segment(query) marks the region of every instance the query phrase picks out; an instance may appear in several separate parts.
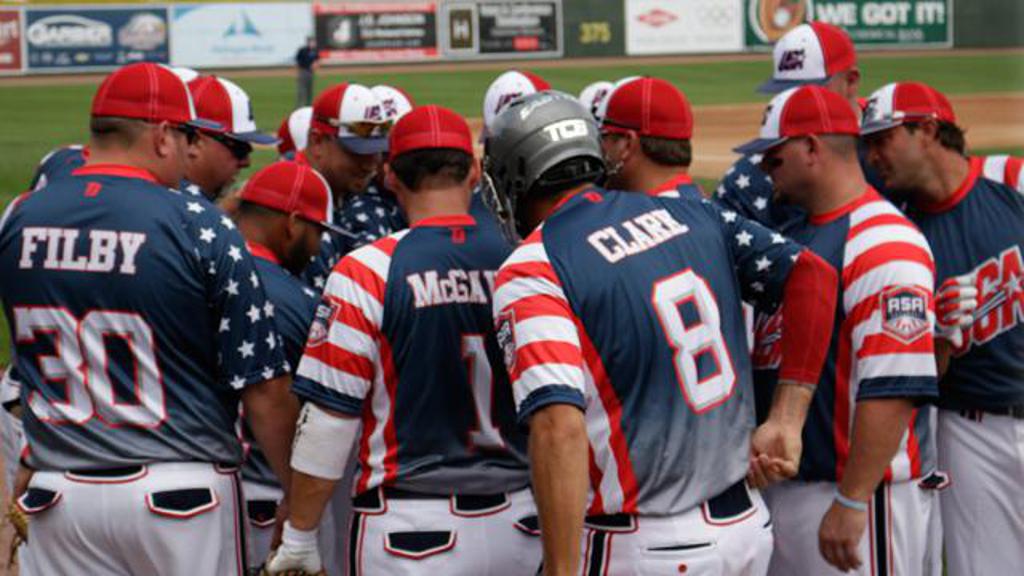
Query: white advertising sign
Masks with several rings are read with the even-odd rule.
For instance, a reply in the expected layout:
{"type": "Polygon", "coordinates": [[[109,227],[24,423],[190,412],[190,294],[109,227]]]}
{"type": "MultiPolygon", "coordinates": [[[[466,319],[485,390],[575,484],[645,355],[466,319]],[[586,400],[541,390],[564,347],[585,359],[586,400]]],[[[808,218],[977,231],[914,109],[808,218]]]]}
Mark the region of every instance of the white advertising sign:
{"type": "Polygon", "coordinates": [[[744,48],[743,9],[741,0],[626,0],[626,53],[632,55],[733,52],[741,52],[744,48]]]}
{"type": "Polygon", "coordinates": [[[198,68],[213,67],[277,66],[292,64],[296,52],[313,33],[313,21],[311,5],[307,3],[285,3],[239,4],[210,4],[178,5],[173,8],[172,24],[171,65],[198,68]]]}

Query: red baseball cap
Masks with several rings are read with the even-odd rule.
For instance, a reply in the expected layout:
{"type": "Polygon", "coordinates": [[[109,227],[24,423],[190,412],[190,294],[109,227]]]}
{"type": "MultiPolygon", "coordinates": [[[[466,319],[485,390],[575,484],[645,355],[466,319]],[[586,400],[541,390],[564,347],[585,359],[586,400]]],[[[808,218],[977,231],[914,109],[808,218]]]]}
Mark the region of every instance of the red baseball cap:
{"type": "Polygon", "coordinates": [[[684,94],[670,82],[659,78],[641,77],[625,83],[618,87],[609,95],[602,121],[602,130],[613,132],[636,131],[639,135],[678,140],[689,140],[693,133],[693,117],[691,107],[684,94]]]}
{"type": "Polygon", "coordinates": [[[747,154],[760,153],[780,145],[790,138],[809,135],[832,134],[843,134],[854,136],[859,135],[859,125],[857,116],[847,100],[835,93],[818,85],[807,85],[799,88],[793,88],[775,96],[766,109],[759,137],[734,149],[736,153],[747,154]]]}
{"type": "Polygon", "coordinates": [[[302,152],[307,146],[309,129],[312,116],[312,107],[307,106],[296,109],[283,119],[277,133],[279,140],[277,147],[279,154],[283,155],[292,152],[302,152]]]}
{"type": "Polygon", "coordinates": [[[773,47],[773,77],[758,87],[761,93],[778,93],[788,89],[806,84],[825,84],[834,74],[853,68],[856,64],[856,54],[854,46],[849,36],[842,28],[823,22],[813,22],[797,26],[785,34],[773,47]]]}
{"type": "Polygon", "coordinates": [[[472,156],[474,152],[472,135],[467,122],[462,116],[446,108],[434,105],[428,105],[415,108],[401,118],[391,131],[389,138],[389,158],[394,158],[404,153],[424,149],[454,149],[462,151],[472,156]]]}
{"type": "Polygon", "coordinates": [[[223,126],[216,122],[197,118],[192,98],[184,82],[168,67],[158,64],[144,62],[126,65],[109,74],[99,86],[92,102],[91,113],[92,117],[114,117],[140,119],[150,122],[166,122],[189,125],[210,130],[223,130],[223,126]]]}
{"type": "Polygon", "coordinates": [[[235,139],[254,144],[271,145],[278,143],[276,137],[258,131],[254,118],[251,101],[247,93],[240,87],[229,80],[215,76],[198,76],[187,84],[194,101],[198,116],[216,121],[226,128],[221,132],[235,139]]]}
{"type": "Polygon", "coordinates": [[[956,123],[956,117],[952,107],[946,96],[928,85],[917,82],[899,82],[886,85],[876,91],[869,97],[865,111],[861,134],[865,135],[885,130],[909,122],[931,119],[956,123]]]}
{"type": "Polygon", "coordinates": [[[313,115],[310,127],[319,132],[336,136],[343,147],[355,154],[367,155],[380,153],[386,151],[388,143],[387,134],[390,124],[384,117],[382,106],[370,88],[362,85],[350,83],[341,83],[325,90],[316,99],[313,105],[313,115]]]}
{"type": "Polygon", "coordinates": [[[318,172],[308,166],[291,161],[280,161],[269,165],[259,171],[248,180],[240,193],[239,199],[287,214],[295,213],[306,220],[338,233],[345,233],[331,222],[332,198],[328,184],[318,172]]]}

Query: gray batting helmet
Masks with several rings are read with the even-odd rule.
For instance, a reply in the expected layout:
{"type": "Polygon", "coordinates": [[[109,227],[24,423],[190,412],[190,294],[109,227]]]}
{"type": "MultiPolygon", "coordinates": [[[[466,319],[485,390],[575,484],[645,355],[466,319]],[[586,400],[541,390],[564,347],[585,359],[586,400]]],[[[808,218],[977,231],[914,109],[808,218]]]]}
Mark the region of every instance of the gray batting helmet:
{"type": "Polygon", "coordinates": [[[558,91],[545,91],[515,101],[496,118],[485,141],[484,168],[496,195],[498,217],[506,221],[516,214],[516,205],[529,195],[552,193],[568,189],[577,184],[602,181],[605,169],[600,142],[599,129],[589,111],[572,96],[558,91]]]}

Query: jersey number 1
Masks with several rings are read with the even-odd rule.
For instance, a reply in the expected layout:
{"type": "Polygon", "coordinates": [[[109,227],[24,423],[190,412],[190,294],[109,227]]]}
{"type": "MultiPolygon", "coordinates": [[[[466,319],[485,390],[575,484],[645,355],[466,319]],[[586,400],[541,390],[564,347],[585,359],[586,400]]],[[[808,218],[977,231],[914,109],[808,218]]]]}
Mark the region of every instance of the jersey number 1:
{"type": "Polygon", "coordinates": [[[714,297],[706,282],[690,268],[677,274],[663,278],[653,284],[652,302],[667,340],[674,353],[673,360],[678,382],[688,405],[697,414],[703,413],[721,404],[732,395],[735,384],[735,373],[720,328],[720,312],[714,297]],[[697,359],[707,359],[708,373],[701,378],[697,359]],[[691,318],[683,319],[682,306],[687,306],[693,313],[691,318]]]}
{"type": "Polygon", "coordinates": [[[40,355],[38,359],[40,374],[46,381],[62,383],[65,391],[63,400],[50,401],[33,389],[29,398],[30,409],[41,420],[56,424],[84,424],[94,416],[111,426],[156,427],[166,418],[165,398],[162,377],[156,358],[152,329],[141,316],[133,313],[99,310],[92,310],[79,321],[67,309],[47,307],[16,307],[14,311],[16,339],[26,344],[34,341],[39,333],[53,334],[54,355],[40,355]],[[131,353],[132,365],[118,367],[129,371],[128,376],[133,378],[134,402],[119,401],[111,379],[107,341],[112,338],[123,340],[131,353]]]}
{"type": "Polygon", "coordinates": [[[484,336],[477,334],[463,334],[462,339],[462,349],[463,359],[468,369],[469,382],[471,386],[478,426],[469,432],[469,444],[473,447],[492,450],[505,449],[505,443],[501,437],[500,430],[494,425],[492,416],[493,396],[493,371],[486,352],[484,336]]]}

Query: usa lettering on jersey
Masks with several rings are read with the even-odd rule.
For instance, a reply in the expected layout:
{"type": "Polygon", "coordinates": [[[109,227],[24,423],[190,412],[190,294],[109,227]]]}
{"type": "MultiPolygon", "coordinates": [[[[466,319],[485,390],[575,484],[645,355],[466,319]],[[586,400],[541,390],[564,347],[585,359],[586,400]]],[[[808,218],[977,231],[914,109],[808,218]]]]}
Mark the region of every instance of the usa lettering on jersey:
{"type": "Polygon", "coordinates": [[[39,227],[25,227],[21,232],[21,249],[19,263],[19,269],[32,269],[36,267],[40,249],[45,245],[45,259],[40,263],[43,269],[103,273],[113,272],[116,266],[118,274],[133,275],[136,271],[135,261],[140,249],[147,239],[145,233],[95,229],[88,232],[88,253],[79,252],[78,242],[82,232],[75,228],[39,227]]]}
{"type": "Polygon", "coordinates": [[[965,334],[965,344],[957,353],[966,352],[971,346],[984,344],[1024,322],[1024,259],[1019,246],[1014,246],[987,260],[973,270],[979,295],[979,305],[973,325],[965,334]]]}
{"type": "Polygon", "coordinates": [[[414,295],[414,305],[416,309],[445,304],[489,304],[488,294],[493,292],[496,271],[451,269],[443,278],[436,269],[407,275],[406,280],[414,295]]]}
{"type": "Polygon", "coordinates": [[[689,231],[687,226],[678,222],[665,209],[658,209],[640,215],[617,225],[599,229],[588,236],[588,241],[609,263],[615,263],[627,257],[642,253],[689,231]]]}

